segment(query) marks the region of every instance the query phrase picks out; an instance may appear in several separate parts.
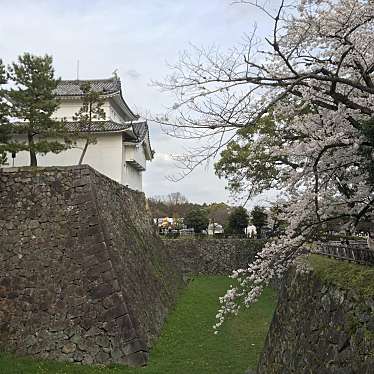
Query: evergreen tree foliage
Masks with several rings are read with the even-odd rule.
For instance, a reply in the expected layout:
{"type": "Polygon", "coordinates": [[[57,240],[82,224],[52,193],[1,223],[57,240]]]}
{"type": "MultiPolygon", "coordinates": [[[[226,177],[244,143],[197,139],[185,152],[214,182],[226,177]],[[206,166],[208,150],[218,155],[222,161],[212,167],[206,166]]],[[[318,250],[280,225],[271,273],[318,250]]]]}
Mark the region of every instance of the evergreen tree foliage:
{"type": "MultiPolygon", "coordinates": [[[[225,150],[221,151],[220,159],[215,165],[215,171],[218,176],[227,180],[229,190],[235,194],[244,195],[248,197],[252,197],[270,189],[277,188],[286,177],[284,171],[284,165],[293,170],[299,166],[289,155],[280,155],[270,150],[276,147],[282,147],[290,141],[294,141],[302,136],[293,129],[288,128],[289,118],[285,115],[275,120],[273,110],[268,113],[260,118],[250,127],[245,127],[238,130],[236,138],[230,141],[225,150]]],[[[303,113],[307,112],[309,108],[303,108],[303,113]]],[[[290,100],[284,102],[289,105],[290,100]]]]}
{"type": "Polygon", "coordinates": [[[267,224],[268,215],[265,211],[265,208],[257,206],[255,206],[251,212],[251,223],[256,227],[257,231],[258,238],[261,238],[263,229],[267,224]]]}
{"type": "Polygon", "coordinates": [[[230,214],[234,208],[230,206],[223,202],[218,202],[216,203],[212,203],[208,205],[208,213],[209,217],[212,222],[220,224],[223,226],[227,226],[230,214]]]}
{"type": "Polygon", "coordinates": [[[196,233],[200,233],[204,230],[206,230],[209,224],[209,220],[207,212],[205,209],[198,208],[196,209],[192,209],[186,216],[184,220],[184,222],[187,226],[189,228],[193,228],[195,232],[196,233]]]}
{"type": "MultiPolygon", "coordinates": [[[[81,165],[83,161],[87,151],[89,144],[94,144],[97,140],[94,134],[93,122],[103,120],[105,119],[105,112],[103,108],[104,100],[99,92],[93,90],[89,82],[85,82],[80,87],[83,93],[83,101],[82,105],[80,109],[75,115],[73,119],[78,122],[79,126],[76,136],[82,139],[82,137],[85,141],[84,147],[80,158],[78,164],[81,165]]],[[[101,122],[97,122],[98,124],[101,122]]]]}
{"type": "Polygon", "coordinates": [[[50,152],[58,153],[70,147],[69,142],[57,140],[66,138],[66,130],[64,122],[55,120],[51,117],[58,107],[59,103],[54,92],[57,87],[59,80],[55,78],[52,63],[52,57],[47,55],[43,56],[36,56],[26,53],[18,57],[18,62],[13,63],[8,69],[9,77],[16,86],[8,91],[8,96],[12,102],[11,115],[22,122],[12,125],[12,133],[17,136],[13,139],[17,140],[18,150],[27,150],[30,154],[30,166],[37,166],[37,153],[45,154],[50,152]],[[26,135],[26,142],[22,139],[26,135]]]}
{"type": "Polygon", "coordinates": [[[244,229],[248,226],[249,218],[248,214],[245,208],[243,207],[236,207],[232,212],[229,217],[228,227],[230,232],[230,233],[237,234],[242,234],[244,233],[244,229]]]}

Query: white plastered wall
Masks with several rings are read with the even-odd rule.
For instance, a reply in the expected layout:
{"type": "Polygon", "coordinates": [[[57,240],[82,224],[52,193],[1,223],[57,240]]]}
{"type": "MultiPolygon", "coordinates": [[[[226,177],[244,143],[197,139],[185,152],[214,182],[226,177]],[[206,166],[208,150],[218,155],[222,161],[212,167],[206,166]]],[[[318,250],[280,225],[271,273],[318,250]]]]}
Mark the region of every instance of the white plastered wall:
{"type": "Polygon", "coordinates": [[[136,160],[145,168],[146,164],[145,159],[143,147],[136,147],[135,145],[123,144],[123,160],[122,165],[123,163],[122,174],[122,184],[129,186],[130,188],[142,191],[142,172],[136,169],[125,161],[132,160],[136,160]],[[142,160],[144,159],[144,165],[142,160]]]}
{"type": "MultiPolygon", "coordinates": [[[[112,133],[110,134],[97,134],[97,144],[89,144],[83,163],[89,165],[101,173],[114,180],[122,184],[122,133],[112,133]]],[[[37,154],[38,166],[66,166],[77,165],[83,149],[84,140],[78,140],[75,147],[57,154],[49,153],[46,155],[37,154]]],[[[29,152],[19,152],[14,160],[14,166],[28,166],[30,162],[29,152]]],[[[8,155],[8,161],[11,167],[12,163],[11,155],[8,155]]]]}
{"type": "MultiPolygon", "coordinates": [[[[80,109],[82,105],[82,99],[62,99],[58,108],[54,114],[54,117],[59,119],[64,118],[68,121],[72,121],[74,116],[80,109]]],[[[113,119],[117,122],[121,122],[120,117],[112,107],[107,99],[105,100],[102,108],[105,113],[105,120],[113,119]]]]}

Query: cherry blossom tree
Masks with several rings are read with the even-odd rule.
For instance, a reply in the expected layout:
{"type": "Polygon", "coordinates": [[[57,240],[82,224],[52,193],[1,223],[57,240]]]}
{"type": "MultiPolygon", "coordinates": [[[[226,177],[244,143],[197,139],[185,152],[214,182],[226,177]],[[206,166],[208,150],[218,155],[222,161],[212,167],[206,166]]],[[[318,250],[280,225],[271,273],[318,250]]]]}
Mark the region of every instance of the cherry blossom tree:
{"type": "Polygon", "coordinates": [[[249,305],[257,300],[263,289],[275,277],[280,277],[309,247],[309,243],[317,240],[325,225],[336,220],[344,221],[351,231],[360,221],[373,215],[374,192],[374,2],[362,0],[304,0],[293,6],[294,2],[282,0],[277,10],[266,7],[259,1],[242,1],[236,2],[241,6],[254,6],[264,12],[273,22],[272,35],[264,41],[257,38],[256,30],[239,46],[225,53],[214,47],[209,49],[193,47],[193,51],[183,53],[167,80],[158,84],[161,88],[175,94],[176,102],[170,113],[157,119],[171,135],[208,141],[199,151],[195,149],[180,159],[185,162],[185,173],[189,173],[200,163],[219,153],[229,142],[249,140],[248,157],[254,159],[258,151],[262,158],[269,156],[271,172],[266,174],[267,182],[257,189],[260,176],[252,170],[242,174],[255,194],[275,184],[283,191],[284,205],[283,216],[289,223],[284,235],[268,243],[252,264],[233,273],[237,283],[221,299],[216,328],[220,326],[228,313],[237,313],[241,305],[249,305]]]}

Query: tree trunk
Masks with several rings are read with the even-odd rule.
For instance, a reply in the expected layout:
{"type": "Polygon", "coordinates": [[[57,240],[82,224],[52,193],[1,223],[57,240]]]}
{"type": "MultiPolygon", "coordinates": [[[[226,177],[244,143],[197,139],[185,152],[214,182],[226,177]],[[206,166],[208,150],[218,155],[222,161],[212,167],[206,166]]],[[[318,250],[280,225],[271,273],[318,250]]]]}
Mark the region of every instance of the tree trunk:
{"type": "Polygon", "coordinates": [[[89,140],[87,139],[86,138],[86,142],[80,158],[78,165],[81,165],[83,161],[85,155],[89,144],[89,140]]]}
{"type": "Polygon", "coordinates": [[[37,160],[35,151],[32,148],[32,147],[34,144],[33,135],[30,133],[28,133],[29,152],[30,154],[30,166],[37,166],[37,160]]]}
{"type": "Polygon", "coordinates": [[[78,165],[81,165],[83,161],[85,155],[89,144],[89,137],[91,133],[92,117],[92,104],[90,101],[89,106],[89,117],[88,130],[88,134],[85,145],[80,158],[78,165]]]}

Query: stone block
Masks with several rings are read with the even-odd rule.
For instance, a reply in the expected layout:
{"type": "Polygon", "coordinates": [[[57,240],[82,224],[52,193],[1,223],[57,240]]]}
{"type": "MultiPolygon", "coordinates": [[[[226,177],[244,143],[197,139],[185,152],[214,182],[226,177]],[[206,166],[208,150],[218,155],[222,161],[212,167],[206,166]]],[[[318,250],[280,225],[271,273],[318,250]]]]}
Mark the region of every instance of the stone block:
{"type": "Polygon", "coordinates": [[[89,295],[94,299],[102,299],[109,296],[113,294],[113,288],[111,285],[107,284],[100,284],[89,291],[89,295]]]}
{"type": "Polygon", "coordinates": [[[69,342],[65,344],[62,349],[62,353],[67,354],[68,354],[72,353],[76,351],[76,346],[77,348],[76,344],[72,342],[69,342]]]}

